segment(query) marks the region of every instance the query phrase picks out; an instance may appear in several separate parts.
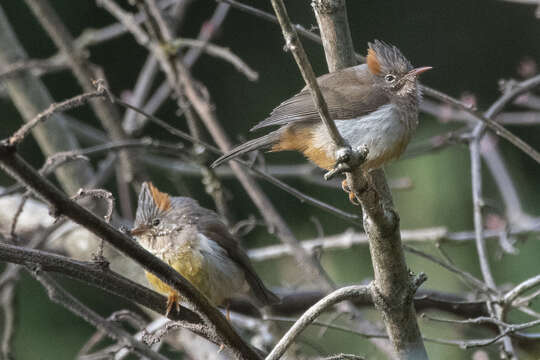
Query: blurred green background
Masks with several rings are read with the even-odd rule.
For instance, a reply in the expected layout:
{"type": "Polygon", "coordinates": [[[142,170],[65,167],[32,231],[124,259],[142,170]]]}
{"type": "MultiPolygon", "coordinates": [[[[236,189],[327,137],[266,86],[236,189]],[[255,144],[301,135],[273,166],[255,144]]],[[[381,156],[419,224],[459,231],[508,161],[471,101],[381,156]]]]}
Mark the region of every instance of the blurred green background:
{"type": "MultiPolygon", "coordinates": [[[[348,12],[354,45],[358,52],[365,53],[366,42],[377,38],[398,45],[415,66],[432,65],[435,69],[422,77],[424,83],[457,97],[468,91],[476,96],[480,109],[484,109],[499,96],[498,80],[516,77],[519,62],[528,57],[537,60],[540,55],[540,21],[534,17],[535,8],[498,1],[349,1],[348,12]]],[[[267,115],[273,107],[304,86],[291,54],[283,52],[283,41],[280,29],[275,25],[232,9],[214,42],[232,50],[260,73],[259,82],[249,82],[230,65],[204,55],[193,68],[194,76],[208,86],[220,120],[234,141],[249,136],[248,129],[267,115]]],[[[451,231],[469,230],[473,228],[468,148],[463,145],[457,145],[436,153],[400,161],[386,168],[389,179],[409,177],[413,184],[412,189],[393,192],[400,215],[403,230],[444,225],[451,231]]],[[[17,359],[71,359],[94,331],[91,326],[49,301],[43,288],[25,275],[17,287],[15,353],[17,359]]],[[[146,54],[129,35],[89,49],[92,61],[104,68],[113,93],[121,94],[132,89],[146,54]]],[[[318,237],[312,218],[316,218],[323,226],[325,235],[341,233],[351,226],[347,222],[301,203],[275,187],[261,183],[300,240],[318,237]]],[[[514,284],[539,273],[540,244],[536,235],[518,242],[519,255],[502,255],[496,241],[491,241],[489,247],[494,274],[498,284],[514,284]]],[[[503,140],[499,145],[517,187],[525,210],[534,215],[540,214],[540,169],[535,162],[503,140]]],[[[56,49],[22,1],[0,0],[0,4],[6,14],[31,58],[45,58],[54,54],[56,49]]],[[[360,282],[373,276],[367,246],[358,246],[345,251],[326,251],[322,258],[324,266],[338,284],[360,282]]],[[[112,23],[113,19],[92,1],[55,0],[51,2],[74,35],[79,35],[85,28],[97,28],[112,23]]],[[[317,341],[318,328],[304,333],[306,353],[317,354],[311,343],[317,343],[323,354],[350,352],[377,359],[377,353],[369,342],[356,336],[329,330],[322,341],[317,341]]],[[[469,291],[457,278],[433,264],[407,254],[408,264],[413,272],[425,271],[429,278],[423,287],[452,292],[469,291]]],[[[297,278],[296,264],[290,258],[255,264],[270,285],[296,286],[303,281],[297,278]]],[[[81,299],[104,316],[127,306],[120,300],[73,282],[63,282],[81,299]]],[[[472,327],[459,327],[419,320],[425,336],[437,338],[489,337],[491,333],[472,327]]],[[[356,212],[341,190],[317,186],[298,179],[286,181],[292,186],[347,211],[356,212]]],[[[183,37],[195,37],[204,21],[212,14],[217,3],[209,0],[196,0],[190,8],[181,33],[183,37]]],[[[68,71],[42,77],[56,101],[81,93],[80,89],[68,71]]],[[[237,181],[230,179],[225,181],[235,219],[240,220],[257,213],[237,181]]],[[[472,243],[467,245],[449,245],[444,247],[458,266],[481,278],[475,248],[472,243]]],[[[4,138],[20,126],[21,117],[9,100],[4,98],[0,102],[1,119],[0,138],[4,138]]],[[[455,128],[455,124],[442,124],[423,114],[413,144],[455,128]]],[[[291,19],[307,28],[316,24],[309,1],[287,1],[291,19]]],[[[475,351],[427,343],[428,351],[432,359],[470,359],[475,351]]],[[[254,247],[277,243],[277,239],[262,228],[258,228],[243,239],[245,247],[254,247]]],[[[322,74],[327,71],[322,48],[304,40],[305,46],[316,72],[322,74]]],[[[500,195],[488,173],[484,171],[485,196],[493,209],[504,209],[500,195]]],[[[540,141],[540,127],[509,127],[513,132],[538,149],[540,141]]],[[[189,178],[187,182],[190,194],[206,206],[213,207],[213,203],[198,179],[189,178]]],[[[38,147],[31,138],[21,146],[21,153],[36,167],[44,161],[38,147]]],[[[174,117],[174,102],[168,102],[157,114],[180,128],[186,129],[184,119],[174,117]]],[[[279,153],[264,156],[268,163],[305,163],[300,155],[279,153]]],[[[170,193],[178,191],[171,177],[153,172],[154,180],[170,193]]],[[[98,123],[89,108],[81,108],[70,114],[96,127],[98,123]]],[[[145,133],[159,139],[176,140],[151,125],[145,133]]],[[[520,351],[524,359],[537,359],[540,353],[533,345],[520,351]]],[[[271,12],[269,1],[251,1],[251,5],[271,12]]],[[[433,243],[417,246],[428,252],[438,255],[433,243]]],[[[5,174],[0,174],[0,186],[13,183],[5,174]]],[[[497,346],[484,349],[495,359],[497,346]]],[[[537,300],[531,307],[540,312],[537,300]]],[[[106,186],[114,191],[114,180],[106,186]]],[[[511,316],[514,321],[525,319],[511,316]]]]}

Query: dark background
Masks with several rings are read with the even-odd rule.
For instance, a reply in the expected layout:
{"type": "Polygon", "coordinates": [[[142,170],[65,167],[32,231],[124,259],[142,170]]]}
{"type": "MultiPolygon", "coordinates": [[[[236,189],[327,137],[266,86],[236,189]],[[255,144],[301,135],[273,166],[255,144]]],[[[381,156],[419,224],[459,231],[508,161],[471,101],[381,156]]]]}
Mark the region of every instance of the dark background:
{"type": "MultiPolygon", "coordinates": [[[[499,96],[498,80],[515,77],[518,64],[526,57],[538,60],[540,53],[540,22],[534,17],[535,7],[496,1],[348,1],[348,12],[354,45],[358,52],[364,53],[368,41],[380,39],[397,45],[416,66],[430,65],[436,68],[423,76],[424,83],[458,98],[465,92],[476,95],[480,109],[484,109],[499,96]]],[[[229,64],[204,55],[193,68],[193,75],[208,86],[220,120],[232,138],[249,137],[248,129],[263,118],[281,101],[304,86],[291,54],[283,52],[283,39],[278,26],[232,9],[214,42],[229,48],[259,72],[259,82],[249,82],[229,64]]],[[[409,177],[415,186],[409,191],[393,191],[403,230],[442,225],[453,231],[473,229],[468,149],[460,144],[437,153],[400,161],[386,168],[389,179],[409,177]]],[[[18,285],[16,304],[17,328],[15,343],[16,359],[71,359],[93,332],[92,327],[49,301],[42,288],[29,278],[18,285]]],[[[131,89],[147,54],[127,35],[90,49],[91,60],[104,68],[113,93],[121,94],[131,89]]],[[[339,219],[305,205],[276,188],[263,183],[264,188],[300,239],[317,238],[313,217],[322,223],[325,235],[343,232],[350,225],[339,219]]],[[[491,263],[498,284],[516,283],[538,273],[540,244],[536,235],[516,245],[521,252],[516,256],[503,255],[495,242],[490,242],[491,263]]],[[[0,0],[2,7],[31,58],[44,58],[55,54],[56,49],[22,1],[0,0]]],[[[526,210],[532,214],[540,213],[538,188],[540,169],[535,162],[501,139],[500,145],[526,210]]],[[[337,284],[360,282],[373,276],[367,246],[358,246],[345,251],[328,251],[323,254],[323,264],[337,284]]],[[[57,0],[52,3],[74,36],[78,36],[87,27],[97,28],[112,23],[113,19],[92,1],[57,0]]],[[[408,255],[410,270],[427,272],[429,279],[423,287],[462,293],[468,290],[457,278],[430,263],[408,255]]],[[[354,335],[327,331],[323,343],[324,353],[353,352],[374,358],[374,350],[368,342],[354,335]]],[[[295,286],[302,281],[296,278],[296,265],[290,258],[278,261],[255,264],[271,285],[295,286]]],[[[119,300],[72,282],[64,284],[74,290],[74,294],[105,316],[126,306],[119,300]]],[[[484,337],[492,334],[473,328],[442,325],[419,320],[425,336],[440,338],[484,337]]],[[[356,211],[340,190],[318,187],[301,180],[287,180],[292,186],[348,211],[356,211]]],[[[214,1],[198,0],[191,6],[181,32],[182,37],[195,37],[201,25],[212,13],[216,5],[214,1]]],[[[80,93],[80,89],[68,71],[43,77],[54,99],[59,101],[80,93]]],[[[458,266],[481,278],[474,244],[460,246],[450,245],[445,247],[458,266]]],[[[225,183],[231,198],[230,203],[237,221],[257,212],[234,179],[225,183]]],[[[13,105],[7,99],[0,99],[0,138],[5,137],[19,127],[22,120],[13,105]]],[[[291,19],[307,28],[317,24],[308,0],[287,2],[291,19]]],[[[456,127],[451,124],[440,124],[433,118],[423,115],[413,144],[456,127]]],[[[474,352],[427,343],[429,355],[434,359],[469,359],[474,352]]],[[[317,75],[327,71],[322,48],[303,40],[317,75]]],[[[245,247],[252,247],[276,243],[277,239],[261,228],[245,237],[245,247]]],[[[212,207],[213,203],[197,179],[187,179],[189,193],[206,206],[212,207]]],[[[539,149],[540,132],[538,127],[509,128],[533,146],[539,149]]],[[[22,145],[22,154],[37,167],[44,160],[32,138],[22,145]]],[[[300,155],[279,153],[265,156],[268,163],[305,163],[300,155]]],[[[499,194],[485,171],[485,196],[496,207],[503,208],[499,194]]],[[[174,104],[170,101],[157,115],[185,130],[184,120],[174,117],[174,104]]],[[[153,180],[169,192],[178,191],[171,177],[153,172],[153,180]]],[[[98,124],[91,111],[84,108],[73,111],[72,115],[94,126],[98,124]]],[[[161,139],[176,140],[151,125],[145,134],[161,139]]],[[[252,1],[251,5],[271,12],[269,1],[252,1]]],[[[540,353],[529,347],[523,358],[537,358],[540,353]]],[[[316,330],[310,330],[302,337],[316,342],[316,330]]],[[[12,181],[0,173],[0,184],[9,185],[12,181]]],[[[434,245],[420,245],[423,250],[435,253],[434,245]]],[[[494,357],[496,348],[488,350],[494,357]]],[[[114,190],[114,181],[107,188],[114,190]]],[[[540,310],[537,302],[532,307],[540,310]]]]}

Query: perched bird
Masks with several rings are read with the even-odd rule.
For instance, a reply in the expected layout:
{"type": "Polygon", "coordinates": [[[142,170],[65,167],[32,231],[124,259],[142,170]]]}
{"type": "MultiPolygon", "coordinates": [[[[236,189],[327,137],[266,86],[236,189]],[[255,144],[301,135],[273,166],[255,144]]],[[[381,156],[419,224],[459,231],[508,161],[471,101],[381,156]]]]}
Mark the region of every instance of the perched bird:
{"type": "MultiPolygon", "coordinates": [[[[130,232],[144,248],[168,264],[177,271],[202,293],[203,293],[214,306],[226,306],[229,299],[244,295],[258,306],[264,306],[279,302],[279,298],[269,290],[265,286],[254,270],[245,252],[215,212],[200,206],[197,201],[187,197],[172,197],[160,191],[150,182],[144,182],[140,191],[134,227],[130,232]]],[[[178,311],[180,298],[178,293],[151,273],[146,272],[147,279],[156,290],[167,295],[167,315],[175,304],[178,311]]]]}
{"type": "MultiPolygon", "coordinates": [[[[363,145],[367,146],[369,152],[361,169],[366,170],[377,168],[402,154],[416,129],[418,121],[418,107],[420,96],[417,80],[418,76],[432,67],[414,68],[397,47],[376,40],[368,45],[367,63],[320,76],[317,81],[327,104],[330,115],[335,122],[340,133],[353,149],[363,145]]],[[[336,164],[336,147],[320,118],[318,111],[312,99],[309,89],[305,87],[299,93],[285,101],[272,111],[269,117],[255,126],[251,130],[272,126],[280,127],[262,137],[247,141],[216,160],[212,165],[214,167],[235,157],[257,149],[267,149],[272,152],[288,150],[300,151],[310,160],[321,168],[331,170],[336,164]]]]}

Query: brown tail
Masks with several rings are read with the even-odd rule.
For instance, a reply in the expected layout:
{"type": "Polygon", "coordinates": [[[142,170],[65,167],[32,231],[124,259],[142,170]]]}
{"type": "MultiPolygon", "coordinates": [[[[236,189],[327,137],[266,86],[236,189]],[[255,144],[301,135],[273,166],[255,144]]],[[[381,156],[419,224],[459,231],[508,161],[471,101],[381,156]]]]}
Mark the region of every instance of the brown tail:
{"type": "Polygon", "coordinates": [[[240,145],[233,149],[229,152],[220,157],[211,164],[211,167],[214,168],[218,166],[224,162],[228,161],[233,158],[255,150],[268,148],[275,144],[280,138],[279,130],[276,130],[262,137],[254,139],[240,145]]]}

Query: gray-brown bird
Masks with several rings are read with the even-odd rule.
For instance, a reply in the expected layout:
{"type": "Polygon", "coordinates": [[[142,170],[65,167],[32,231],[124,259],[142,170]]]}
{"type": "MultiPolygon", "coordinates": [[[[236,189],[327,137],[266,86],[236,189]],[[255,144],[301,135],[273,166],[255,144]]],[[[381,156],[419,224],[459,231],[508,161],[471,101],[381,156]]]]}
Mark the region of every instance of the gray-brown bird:
{"type": "MultiPolygon", "coordinates": [[[[398,157],[403,153],[418,124],[418,105],[421,96],[417,81],[418,76],[432,67],[414,68],[397,47],[376,40],[368,45],[367,63],[320,76],[317,81],[327,104],[329,112],[343,138],[354,148],[366,145],[369,151],[361,169],[366,170],[377,168],[398,157]]],[[[320,117],[309,90],[306,86],[299,93],[285,101],[272,111],[269,117],[252,128],[251,131],[266,127],[278,125],[278,129],[240,145],[216,160],[212,165],[214,167],[237,156],[259,149],[266,149],[272,152],[288,150],[300,151],[310,160],[321,168],[331,170],[336,164],[336,147],[320,117]]]]}
{"type": "MultiPolygon", "coordinates": [[[[253,268],[247,255],[237,240],[230,232],[214,211],[202,207],[193,199],[186,197],[172,197],[160,191],[149,182],[144,182],[140,191],[134,227],[130,232],[142,246],[176,270],[203,294],[216,306],[228,305],[228,300],[237,297],[246,297],[259,307],[279,302],[279,298],[266,287],[253,268]]],[[[151,273],[146,272],[147,279],[154,288],[168,296],[167,315],[175,304],[178,310],[180,297],[178,293],[151,273]]]]}

